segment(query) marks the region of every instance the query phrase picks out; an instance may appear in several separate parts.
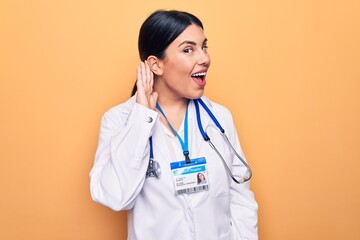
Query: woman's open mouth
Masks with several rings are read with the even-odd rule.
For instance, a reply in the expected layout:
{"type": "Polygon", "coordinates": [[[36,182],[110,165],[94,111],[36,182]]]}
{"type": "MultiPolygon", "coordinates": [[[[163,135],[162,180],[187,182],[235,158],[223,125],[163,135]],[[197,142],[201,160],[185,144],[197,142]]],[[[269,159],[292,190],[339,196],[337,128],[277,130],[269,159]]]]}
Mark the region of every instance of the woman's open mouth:
{"type": "Polygon", "coordinates": [[[206,83],[205,78],[207,73],[205,70],[204,72],[200,72],[192,74],[191,76],[196,83],[200,86],[205,86],[206,83]]]}

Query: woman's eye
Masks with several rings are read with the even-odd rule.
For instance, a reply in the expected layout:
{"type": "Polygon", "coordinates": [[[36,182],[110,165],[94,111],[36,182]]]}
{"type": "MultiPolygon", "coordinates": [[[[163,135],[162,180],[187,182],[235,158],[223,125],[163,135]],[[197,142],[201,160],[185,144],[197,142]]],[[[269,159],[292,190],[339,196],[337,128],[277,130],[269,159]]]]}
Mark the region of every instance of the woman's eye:
{"type": "Polygon", "coordinates": [[[185,53],[189,53],[193,51],[193,49],[191,48],[186,48],[183,50],[185,53]]]}

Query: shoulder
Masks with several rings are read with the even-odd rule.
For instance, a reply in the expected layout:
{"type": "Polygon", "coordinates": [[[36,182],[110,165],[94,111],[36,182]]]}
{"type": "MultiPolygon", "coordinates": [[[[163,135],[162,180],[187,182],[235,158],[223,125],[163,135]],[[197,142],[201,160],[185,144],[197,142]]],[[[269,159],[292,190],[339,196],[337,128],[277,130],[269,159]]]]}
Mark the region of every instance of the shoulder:
{"type": "Polygon", "coordinates": [[[127,101],[112,107],[106,111],[103,115],[102,120],[102,122],[108,124],[106,125],[111,125],[115,128],[125,125],[130,114],[135,105],[135,97],[131,97],[131,98],[127,100],[127,101]]]}
{"type": "Polygon", "coordinates": [[[229,109],[223,105],[219,103],[215,102],[211,100],[205,96],[201,97],[201,98],[204,102],[206,104],[216,117],[221,119],[224,118],[232,121],[232,115],[229,109]]]}
{"type": "Polygon", "coordinates": [[[202,98],[201,98],[211,111],[215,117],[227,134],[228,137],[230,141],[234,142],[235,141],[237,137],[235,124],[233,120],[232,114],[228,108],[218,103],[214,102],[203,96],[202,98]]]}

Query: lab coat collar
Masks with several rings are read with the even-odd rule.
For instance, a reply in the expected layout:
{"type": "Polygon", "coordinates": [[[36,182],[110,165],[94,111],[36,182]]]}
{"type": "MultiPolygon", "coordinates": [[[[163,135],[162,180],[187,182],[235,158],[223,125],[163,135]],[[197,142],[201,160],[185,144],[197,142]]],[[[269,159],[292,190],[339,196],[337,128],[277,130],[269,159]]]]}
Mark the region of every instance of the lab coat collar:
{"type": "MultiPolygon", "coordinates": [[[[165,145],[169,144],[166,134],[160,121],[157,121],[155,124],[153,134],[153,140],[154,150],[157,154],[161,154],[163,159],[166,159],[170,164],[171,159],[175,159],[174,152],[170,151],[171,147],[164,147],[164,143],[165,145]],[[161,129],[161,131],[157,131],[156,129],[161,129]]],[[[193,149],[194,153],[191,155],[195,156],[198,155],[203,143],[205,144],[198,129],[195,107],[193,101],[191,101],[189,111],[189,121],[191,121],[195,132],[189,135],[189,146],[195,141],[198,141],[194,139],[200,139],[201,147],[199,145],[199,149],[193,149]]],[[[212,124],[212,119],[204,109],[200,107],[201,122],[204,129],[210,124],[212,124]]],[[[213,111],[213,105],[211,101],[206,97],[204,96],[201,98],[210,110],[213,111]]],[[[134,104],[136,103],[136,95],[129,100],[134,104]]]]}
{"type": "MultiPolygon", "coordinates": [[[[208,113],[207,113],[203,107],[199,106],[200,108],[201,122],[203,126],[204,129],[210,124],[212,123],[212,120],[208,113]]],[[[205,104],[210,110],[212,113],[213,111],[213,105],[212,103],[207,97],[203,96],[201,98],[205,104]]],[[[194,110],[194,115],[196,118],[196,113],[194,110]]]]}
{"type": "MultiPolygon", "coordinates": [[[[209,116],[205,110],[201,107],[200,106],[201,120],[204,128],[208,126],[212,121],[211,117],[209,116]]],[[[206,96],[202,96],[201,98],[208,108],[213,112],[213,104],[206,96]]],[[[136,102],[136,94],[127,101],[132,104],[129,105],[133,106],[136,102]]],[[[192,105],[193,111],[192,111],[193,113],[191,117],[194,117],[196,120],[196,113],[193,104],[193,100],[191,104],[192,105]]]]}

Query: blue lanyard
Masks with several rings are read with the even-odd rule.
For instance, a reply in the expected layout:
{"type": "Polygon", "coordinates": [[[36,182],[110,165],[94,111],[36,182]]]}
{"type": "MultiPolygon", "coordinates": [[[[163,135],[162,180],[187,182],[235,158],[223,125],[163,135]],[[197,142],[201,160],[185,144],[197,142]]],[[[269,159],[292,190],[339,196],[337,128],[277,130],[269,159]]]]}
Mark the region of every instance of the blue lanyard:
{"type": "Polygon", "coordinates": [[[171,124],[167,118],[165,114],[158,103],[156,103],[156,106],[158,110],[159,110],[166,120],[170,127],[173,132],[177,137],[178,138],[183,150],[183,153],[185,157],[186,163],[188,164],[191,162],[189,157],[188,140],[188,110],[189,102],[191,101],[188,101],[185,115],[184,124],[184,140],[182,140],[182,139],[174,128],[171,124]]]}
{"type": "MultiPolygon", "coordinates": [[[[218,155],[222,161],[228,173],[235,182],[239,184],[248,181],[252,176],[252,172],[249,166],[243,158],[237,152],[230,142],[225,133],[225,131],[217,120],[215,116],[202,100],[201,98],[193,100],[195,105],[198,127],[204,140],[208,142],[218,155]],[[236,179],[229,168],[221,154],[214,145],[211,141],[209,137],[204,130],[202,126],[200,114],[200,110],[199,103],[204,109],[221,132],[227,143],[231,148],[236,156],[244,165],[247,169],[249,174],[241,179],[236,179]]],[[[178,137],[183,148],[187,164],[191,163],[189,156],[187,137],[188,135],[188,120],[187,118],[188,108],[187,106],[185,118],[185,123],[184,130],[185,128],[184,136],[185,140],[184,143],[175,130],[171,125],[164,114],[159,105],[157,103],[157,107],[164,116],[173,131],[178,137]]],[[[152,136],[149,140],[150,144],[150,161],[153,157],[152,136]]]]}
{"type": "MultiPolygon", "coordinates": [[[[176,135],[179,140],[183,150],[183,153],[185,157],[186,162],[188,165],[191,161],[189,157],[188,140],[188,109],[189,101],[186,110],[184,122],[184,142],[177,132],[173,127],[167,118],[165,114],[158,103],[155,104],[157,108],[161,113],[164,117],[175,135],[176,135]]],[[[210,139],[203,129],[201,121],[199,103],[203,107],[215,124],[223,134],[225,131],[217,120],[213,113],[211,111],[206,105],[200,97],[199,99],[195,99],[193,100],[195,105],[198,127],[205,141],[209,141],[210,139]]],[[[150,150],[150,159],[153,159],[153,152],[152,137],[149,138],[150,150]]]]}
{"type": "Polygon", "coordinates": [[[206,105],[201,98],[197,99],[194,99],[194,101],[196,112],[198,126],[201,133],[205,141],[209,141],[210,139],[208,135],[205,132],[202,126],[200,115],[199,102],[202,107],[203,107],[215,124],[224,135],[225,131],[217,120],[213,113],[211,111],[206,105]]]}

